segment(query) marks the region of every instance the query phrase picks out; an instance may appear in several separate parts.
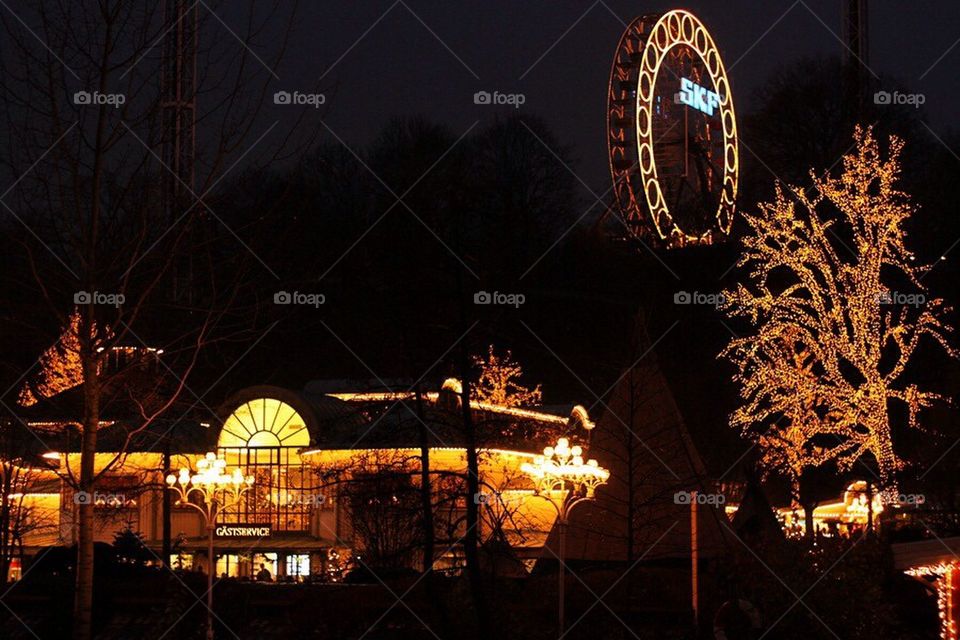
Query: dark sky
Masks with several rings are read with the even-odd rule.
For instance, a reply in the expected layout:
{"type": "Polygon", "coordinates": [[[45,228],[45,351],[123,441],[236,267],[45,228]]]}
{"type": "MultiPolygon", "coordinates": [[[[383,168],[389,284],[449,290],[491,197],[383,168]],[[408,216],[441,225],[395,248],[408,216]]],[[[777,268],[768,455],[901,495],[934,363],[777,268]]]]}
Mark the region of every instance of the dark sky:
{"type": "MultiPolygon", "coordinates": [[[[391,116],[419,114],[446,124],[459,135],[478,119],[482,122],[513,107],[475,106],[472,95],[479,90],[525,94],[522,111],[543,115],[576,157],[575,170],[594,190],[605,190],[604,103],[611,56],[625,24],[640,13],[659,13],[678,6],[675,2],[610,0],[603,2],[488,0],[480,2],[328,0],[302,3],[286,59],[275,69],[278,89],[307,90],[319,81],[328,97],[325,122],[350,145],[364,144],[391,116]]],[[[738,116],[750,111],[750,93],[780,65],[804,56],[835,55],[842,53],[840,0],[734,0],[686,4],[708,27],[722,53],[731,79],[738,116]]],[[[926,95],[926,108],[932,128],[942,136],[952,125],[959,93],[955,67],[960,63],[960,4],[954,0],[886,0],[869,5],[870,51],[868,66],[879,76],[893,79],[926,95]]]]}

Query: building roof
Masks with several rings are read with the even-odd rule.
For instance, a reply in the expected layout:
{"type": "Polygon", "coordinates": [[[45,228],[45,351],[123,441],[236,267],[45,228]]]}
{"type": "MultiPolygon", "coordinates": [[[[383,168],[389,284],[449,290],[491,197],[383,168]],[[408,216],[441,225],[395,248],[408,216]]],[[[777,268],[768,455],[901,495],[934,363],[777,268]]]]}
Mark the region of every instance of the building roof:
{"type": "Polygon", "coordinates": [[[894,559],[894,565],[896,569],[903,570],[941,564],[948,564],[956,562],[960,552],[960,537],[948,537],[901,543],[891,545],[894,559]]]}
{"type": "MultiPolygon", "coordinates": [[[[102,422],[97,434],[97,452],[162,452],[169,446],[170,451],[176,453],[201,453],[210,450],[212,428],[196,420],[180,419],[171,416],[154,422],[144,427],[141,423],[129,420],[102,422]]],[[[37,453],[52,451],[64,453],[78,453],[81,449],[82,440],[80,428],[76,421],[67,421],[63,423],[30,423],[36,437],[37,447],[45,450],[37,453]]]]}
{"type": "Polygon", "coordinates": [[[693,508],[690,503],[691,492],[696,491],[705,499],[696,505],[698,548],[700,556],[704,558],[730,554],[733,531],[719,501],[710,498],[719,492],[709,478],[655,355],[648,353],[624,372],[615,388],[605,400],[605,411],[599,418],[591,439],[589,455],[610,471],[610,481],[597,489],[595,502],[578,507],[571,515],[567,557],[573,560],[600,562],[629,562],[642,557],[646,562],[673,561],[690,557],[693,508]]]}
{"type": "MultiPolygon", "coordinates": [[[[255,400],[274,399],[291,406],[303,420],[309,434],[309,447],[313,449],[349,449],[429,447],[464,447],[466,443],[458,394],[446,390],[425,392],[419,399],[404,386],[395,391],[367,385],[362,391],[344,381],[312,382],[302,391],[267,385],[256,385],[239,390],[213,411],[187,395],[145,428],[137,406],[131,401],[112,403],[104,412],[98,434],[98,451],[161,452],[168,446],[172,452],[201,453],[216,448],[222,425],[236,410],[255,400]]],[[[556,413],[534,408],[507,407],[478,402],[473,411],[478,446],[537,451],[547,442],[564,435],[587,437],[582,425],[590,420],[581,406],[550,407],[556,413]]],[[[78,387],[19,410],[19,417],[34,429],[40,451],[79,452],[81,444],[80,417],[82,413],[82,398],[78,387]]]]}
{"type": "MultiPolygon", "coordinates": [[[[221,419],[225,420],[231,411],[252,399],[264,397],[279,399],[294,408],[304,420],[310,435],[310,448],[341,449],[392,448],[418,447],[424,444],[431,447],[462,447],[466,445],[458,396],[445,391],[423,393],[419,400],[409,391],[385,391],[381,388],[364,391],[318,393],[319,385],[311,384],[304,392],[269,386],[257,386],[244,389],[233,396],[224,404],[221,419]]],[[[568,416],[550,414],[531,409],[527,410],[477,403],[473,413],[479,446],[497,446],[539,451],[545,441],[574,429],[579,425],[568,416]]],[[[338,385],[338,391],[347,385],[338,385]]]]}

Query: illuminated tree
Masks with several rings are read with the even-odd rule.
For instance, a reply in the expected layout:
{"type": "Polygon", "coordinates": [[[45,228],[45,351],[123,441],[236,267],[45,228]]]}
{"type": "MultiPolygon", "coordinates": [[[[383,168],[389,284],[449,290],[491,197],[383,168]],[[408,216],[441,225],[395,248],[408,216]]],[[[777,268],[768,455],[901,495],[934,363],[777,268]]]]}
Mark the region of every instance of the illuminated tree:
{"type": "Polygon", "coordinates": [[[542,393],[540,384],[531,389],[520,384],[519,380],[523,374],[521,365],[512,359],[512,354],[508,349],[503,357],[496,355],[493,345],[489,345],[487,359],[477,356],[473,357],[474,364],[482,369],[478,382],[474,386],[474,396],[476,400],[504,406],[538,406],[542,400],[542,393]]]}
{"type": "Polygon", "coordinates": [[[31,380],[24,384],[19,393],[18,402],[23,406],[30,406],[37,403],[40,398],[52,397],[66,390],[79,386],[83,381],[82,363],[80,356],[80,347],[79,334],[81,318],[79,312],[75,311],[69,318],[69,323],[56,343],[43,352],[39,360],[40,370],[36,380],[31,380]]]}
{"type": "Polygon", "coordinates": [[[733,339],[722,353],[736,365],[742,405],[730,416],[730,424],[760,445],[763,471],[784,474],[797,488],[802,471],[832,462],[845,471],[868,454],[876,461],[882,485],[887,493],[896,491],[895,473],[902,464],[893,450],[891,408],[900,403],[910,427],[918,428],[920,411],[942,397],[904,380],[904,372],[925,337],[940,345],[951,357],[957,354],[946,341],[945,307],[941,299],[930,299],[921,279],[929,267],[916,265],[913,253],[907,248],[904,224],[916,211],[907,194],[897,190],[903,141],[893,136],[885,158],[871,130],[856,127],[854,151],[844,157],[840,176],[811,174],[813,193],[790,187],[790,198],[778,184],[773,203],[761,203],[759,213],[743,215],[751,230],[738,264],[749,269],[748,282],[725,294],[724,307],[729,316],[746,318],[755,329],[751,334],[733,339]],[[903,284],[900,292],[891,291],[894,282],[903,284]]]}

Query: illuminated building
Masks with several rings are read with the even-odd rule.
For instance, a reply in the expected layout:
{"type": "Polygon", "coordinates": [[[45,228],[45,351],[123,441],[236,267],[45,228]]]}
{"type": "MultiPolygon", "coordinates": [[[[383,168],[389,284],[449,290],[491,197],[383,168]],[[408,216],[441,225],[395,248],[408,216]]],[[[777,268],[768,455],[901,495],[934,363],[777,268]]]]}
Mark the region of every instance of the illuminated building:
{"type": "MultiPolygon", "coordinates": [[[[89,499],[96,506],[96,542],[111,543],[116,532],[128,526],[141,533],[159,562],[163,541],[164,448],[170,447],[169,470],[194,469],[206,451],[213,451],[254,481],[243,500],[221,512],[215,531],[216,574],[251,578],[263,563],[272,576],[293,580],[321,576],[341,580],[343,565],[355,554],[365,554],[350,515],[351,488],[385,470],[400,482],[398,490],[386,498],[398,501],[411,492],[419,494],[420,436],[426,436],[435,505],[437,568],[459,568],[467,498],[481,504],[481,541],[498,525],[512,548],[514,564],[531,566],[540,553],[557,515],[547,502],[535,499],[532,484],[520,466],[534,461],[544,442],[564,435],[583,443],[593,422],[581,406],[545,411],[477,402],[472,413],[481,442],[480,464],[482,495],[468,496],[442,483],[442,478],[461,477],[467,470],[456,381],[449,381],[438,390],[423,393],[419,404],[413,392],[379,389],[367,392],[347,391],[343,383],[314,382],[301,392],[266,385],[247,388],[230,397],[210,421],[170,419],[137,433],[128,421],[106,412],[98,436],[97,473],[104,471],[92,496],[76,493],[62,477],[79,469],[79,431],[55,396],[23,409],[23,417],[49,449],[35,460],[37,483],[26,496],[40,507],[52,526],[24,541],[28,556],[47,546],[73,544],[78,504],[89,499]],[[128,438],[127,455],[117,455],[128,438]]],[[[195,510],[173,503],[170,514],[173,553],[167,560],[173,568],[208,570],[205,524],[195,510]]],[[[407,553],[408,566],[420,566],[419,548],[407,553]]]]}
{"type": "MultiPolygon", "coordinates": [[[[813,510],[813,526],[818,535],[829,537],[837,535],[844,536],[853,535],[866,530],[870,515],[877,526],[884,508],[881,493],[875,490],[870,491],[865,481],[855,481],[848,486],[839,500],[820,504],[813,510]],[[868,497],[872,493],[872,507],[868,503],[868,497]]],[[[798,506],[796,507],[780,507],[776,509],[777,517],[785,533],[792,537],[802,537],[806,530],[805,512],[798,506]]],[[[739,504],[726,504],[725,510],[732,520],[739,508],[739,504]]]]}

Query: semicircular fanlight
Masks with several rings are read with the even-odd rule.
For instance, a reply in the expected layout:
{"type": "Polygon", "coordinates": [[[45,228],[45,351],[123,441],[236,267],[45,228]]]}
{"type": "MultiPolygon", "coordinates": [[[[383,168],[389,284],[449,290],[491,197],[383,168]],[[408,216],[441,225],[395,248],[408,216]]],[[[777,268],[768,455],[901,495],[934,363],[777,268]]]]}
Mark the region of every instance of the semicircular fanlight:
{"type": "Polygon", "coordinates": [[[301,448],[310,445],[310,437],[304,420],[290,405],[273,398],[258,398],[247,402],[237,407],[224,423],[218,439],[218,447],[290,447],[301,448]]]}

